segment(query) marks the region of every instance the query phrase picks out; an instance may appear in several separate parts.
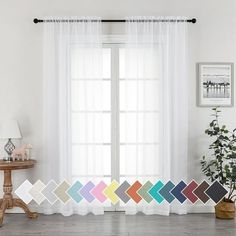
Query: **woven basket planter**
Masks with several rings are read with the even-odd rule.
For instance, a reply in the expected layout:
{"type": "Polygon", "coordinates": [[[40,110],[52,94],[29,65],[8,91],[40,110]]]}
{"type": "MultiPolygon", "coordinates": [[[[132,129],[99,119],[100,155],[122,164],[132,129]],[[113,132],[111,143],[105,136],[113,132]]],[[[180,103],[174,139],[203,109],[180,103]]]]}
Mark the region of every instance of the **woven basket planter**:
{"type": "Polygon", "coordinates": [[[234,219],[235,215],[235,203],[233,202],[228,202],[222,201],[218,203],[215,207],[215,212],[216,218],[225,219],[234,219]]]}

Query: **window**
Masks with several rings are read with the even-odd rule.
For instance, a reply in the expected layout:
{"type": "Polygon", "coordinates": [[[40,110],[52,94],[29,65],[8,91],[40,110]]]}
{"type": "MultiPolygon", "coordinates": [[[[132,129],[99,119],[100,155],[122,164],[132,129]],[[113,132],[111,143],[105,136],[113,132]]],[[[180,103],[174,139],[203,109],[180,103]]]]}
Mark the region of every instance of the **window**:
{"type": "Polygon", "coordinates": [[[72,106],[71,111],[72,138],[73,176],[78,179],[78,177],[94,177],[93,165],[94,161],[94,155],[96,154],[97,163],[101,162],[100,158],[105,159],[104,163],[106,163],[105,172],[104,171],[96,173],[96,176],[107,177],[111,178],[111,159],[110,155],[111,151],[111,78],[111,48],[103,48],[103,80],[96,78],[96,72],[94,75],[91,69],[91,74],[86,74],[78,68],[78,64],[83,61],[80,57],[85,55],[79,50],[87,50],[78,48],[75,47],[72,51],[71,66],[71,88],[72,92],[71,101],[72,106]],[[91,164],[87,165],[87,160],[84,160],[85,157],[91,159],[91,164]],[[87,175],[87,173],[91,173],[91,175],[87,175]]]}
{"type": "Polygon", "coordinates": [[[127,75],[125,69],[125,50],[122,44],[104,44],[103,53],[103,64],[102,79],[98,80],[94,74],[86,75],[81,71],[76,66],[80,60],[80,54],[78,49],[73,49],[71,62],[72,96],[72,109],[71,113],[72,119],[72,137],[73,175],[75,179],[85,178],[90,180],[94,177],[101,177],[101,180],[107,180],[108,184],[113,178],[120,182],[125,179],[134,177],[138,175],[141,178],[149,178],[157,175],[150,167],[141,166],[139,170],[130,168],[136,161],[137,156],[158,165],[157,158],[154,158],[158,148],[158,111],[156,108],[158,105],[158,96],[156,93],[158,85],[158,78],[153,78],[133,66],[127,75]],[[102,159],[105,164],[99,173],[94,173],[93,169],[93,165],[99,165],[102,159]],[[83,127],[94,127],[90,130],[83,127]],[[139,73],[138,81],[135,73],[139,73]],[[144,153],[151,153],[145,157],[144,153]],[[89,162],[83,158],[90,158],[89,162]]]}
{"type": "MultiPolygon", "coordinates": [[[[119,85],[120,91],[119,95],[120,101],[120,115],[119,113],[120,121],[120,177],[130,177],[137,176],[149,177],[156,174],[150,167],[146,168],[143,165],[138,168],[129,168],[136,163],[136,158],[145,158],[146,162],[152,163],[156,164],[156,160],[149,160],[150,157],[154,157],[157,152],[158,144],[158,110],[156,109],[158,106],[158,96],[156,91],[158,91],[158,78],[153,78],[147,73],[152,70],[148,68],[144,71],[140,71],[144,68],[137,68],[138,63],[131,64],[128,71],[125,71],[125,48],[119,48],[119,85]],[[144,156],[144,153],[151,153],[149,155],[144,156]]],[[[140,52],[128,52],[129,56],[134,56],[133,61],[138,60],[136,57],[140,52]]],[[[148,49],[142,49],[127,49],[130,50],[142,50],[148,53],[148,49]]]]}

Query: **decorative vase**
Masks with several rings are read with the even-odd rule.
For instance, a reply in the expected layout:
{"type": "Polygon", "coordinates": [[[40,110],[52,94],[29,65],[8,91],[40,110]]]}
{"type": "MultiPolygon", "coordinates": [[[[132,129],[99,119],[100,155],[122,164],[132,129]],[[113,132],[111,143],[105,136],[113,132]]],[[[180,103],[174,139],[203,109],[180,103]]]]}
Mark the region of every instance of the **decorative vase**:
{"type": "Polygon", "coordinates": [[[31,156],[32,148],[27,148],[25,149],[26,153],[26,160],[32,159],[31,158],[31,156]]]}
{"type": "Polygon", "coordinates": [[[216,218],[223,219],[234,219],[235,215],[235,204],[234,202],[230,202],[222,201],[218,203],[215,207],[215,212],[216,218]]]}

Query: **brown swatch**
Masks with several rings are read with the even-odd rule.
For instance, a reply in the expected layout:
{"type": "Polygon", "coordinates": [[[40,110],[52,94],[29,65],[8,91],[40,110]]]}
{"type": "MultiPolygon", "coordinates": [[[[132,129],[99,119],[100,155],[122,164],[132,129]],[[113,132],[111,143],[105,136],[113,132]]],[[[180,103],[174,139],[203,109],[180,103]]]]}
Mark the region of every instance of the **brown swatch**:
{"type": "Polygon", "coordinates": [[[205,191],[209,188],[209,184],[204,180],[193,192],[203,203],[205,203],[209,200],[209,196],[205,194],[205,191]]]}

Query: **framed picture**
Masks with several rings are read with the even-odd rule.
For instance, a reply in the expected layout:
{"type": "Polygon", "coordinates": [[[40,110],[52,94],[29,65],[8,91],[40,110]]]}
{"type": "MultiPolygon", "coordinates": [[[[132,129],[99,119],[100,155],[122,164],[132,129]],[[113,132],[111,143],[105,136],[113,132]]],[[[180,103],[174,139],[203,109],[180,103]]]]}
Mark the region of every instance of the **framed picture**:
{"type": "Polygon", "coordinates": [[[233,70],[234,66],[233,63],[197,63],[197,76],[198,92],[197,90],[198,98],[198,106],[207,106],[209,107],[214,106],[233,106],[233,79],[234,75],[233,70]]]}

